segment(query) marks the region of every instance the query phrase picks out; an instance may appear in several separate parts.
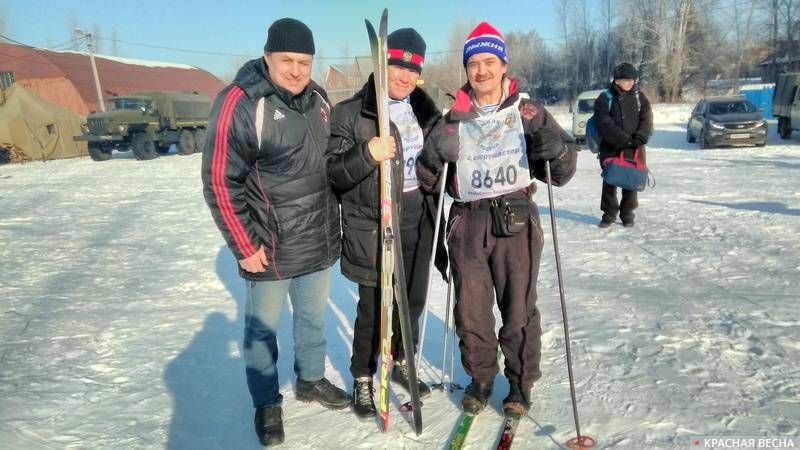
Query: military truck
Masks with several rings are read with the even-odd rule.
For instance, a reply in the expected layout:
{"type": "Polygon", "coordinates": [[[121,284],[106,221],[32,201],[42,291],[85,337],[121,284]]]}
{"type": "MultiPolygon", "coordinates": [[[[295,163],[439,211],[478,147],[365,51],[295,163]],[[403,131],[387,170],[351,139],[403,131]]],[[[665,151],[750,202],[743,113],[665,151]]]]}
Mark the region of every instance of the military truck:
{"type": "Polygon", "coordinates": [[[789,139],[793,130],[800,130],[800,73],[789,73],[779,75],[775,88],[773,96],[773,115],[778,119],[778,133],[782,139],[789,139]]]}
{"type": "Polygon", "coordinates": [[[87,119],[87,124],[83,126],[83,135],[72,138],[77,141],[88,141],[88,152],[94,161],[106,161],[112,157],[112,150],[125,151],[131,150],[138,160],[149,160],[168,153],[172,144],[176,144],[179,155],[186,155],[203,151],[211,103],[207,97],[196,93],[156,92],[141,92],[129,95],[109,98],[109,111],[90,114],[87,119]]]}

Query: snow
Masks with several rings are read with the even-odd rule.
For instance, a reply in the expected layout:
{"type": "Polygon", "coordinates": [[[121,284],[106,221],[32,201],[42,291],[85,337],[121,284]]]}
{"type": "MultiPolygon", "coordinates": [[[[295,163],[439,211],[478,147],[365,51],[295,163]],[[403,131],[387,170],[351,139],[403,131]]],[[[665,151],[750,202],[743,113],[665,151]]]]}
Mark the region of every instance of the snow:
{"type": "MultiPolygon", "coordinates": [[[[130,58],[125,58],[116,56],[97,54],[95,54],[95,57],[130,65],[137,65],[149,67],[177,68],[182,69],[193,69],[198,70],[198,68],[194,66],[183,64],[146,60],[130,58]]],[[[61,51],[58,53],[68,53],[84,55],[88,57],[88,53],[76,51],[61,51]]]]}
{"type": "MultiPolygon", "coordinates": [[[[200,156],[171,155],[144,163],[120,152],[106,163],[77,159],[0,167],[0,449],[98,448],[257,449],[241,354],[244,285],[202,199],[199,176],[200,156]]],[[[691,105],[656,105],[656,130],[647,156],[658,186],[641,194],[636,227],[597,229],[600,183],[598,162],[590,152],[581,151],[576,178],[554,193],[582,433],[596,437],[600,449],[688,449],[690,436],[798,436],[800,432],[800,282],[800,181],[800,139],[779,140],[772,121],[768,147],[703,150],[685,142],[685,119],[691,105]]],[[[435,392],[425,400],[423,433],[417,437],[396,407],[409,397],[400,389],[393,398],[391,431],[383,435],[372,421],[358,421],[350,411],[330,411],[294,400],[290,314],[287,306],[281,321],[279,370],[282,383],[287,442],[280,448],[301,449],[443,448],[456,424],[462,392],[435,392]]],[[[574,434],[564,350],[564,340],[545,186],[540,183],[537,195],[546,242],[538,287],[543,330],[542,378],[533,390],[533,407],[519,428],[515,448],[558,449],[574,434]]],[[[327,376],[340,386],[352,387],[349,362],[357,288],[341,276],[337,265],[327,314],[327,376]]],[[[446,285],[436,277],[420,376],[427,382],[440,380],[446,285]]],[[[489,407],[477,417],[464,448],[493,449],[499,436],[501,402],[508,385],[499,374],[489,407]]],[[[455,381],[466,386],[468,380],[456,357],[455,381]]],[[[569,114],[554,109],[555,116],[567,126],[569,114]]]]}

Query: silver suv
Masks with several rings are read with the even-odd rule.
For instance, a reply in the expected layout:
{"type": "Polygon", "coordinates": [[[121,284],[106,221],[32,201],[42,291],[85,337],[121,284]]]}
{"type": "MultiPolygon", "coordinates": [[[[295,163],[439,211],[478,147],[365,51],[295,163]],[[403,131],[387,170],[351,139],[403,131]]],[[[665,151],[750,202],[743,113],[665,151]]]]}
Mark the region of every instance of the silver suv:
{"type": "Polygon", "coordinates": [[[692,143],[699,141],[701,148],[710,148],[718,146],[757,146],[761,147],[766,145],[768,128],[760,110],[755,107],[750,101],[742,97],[708,97],[698,102],[693,110],[687,126],[687,142],[692,143]]]}

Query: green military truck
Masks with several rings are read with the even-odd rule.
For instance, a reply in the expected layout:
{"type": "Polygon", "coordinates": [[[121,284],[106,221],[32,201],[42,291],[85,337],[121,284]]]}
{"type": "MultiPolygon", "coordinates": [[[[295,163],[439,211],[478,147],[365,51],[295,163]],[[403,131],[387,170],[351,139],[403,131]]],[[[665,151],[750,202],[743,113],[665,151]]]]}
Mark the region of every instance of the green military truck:
{"type": "Polygon", "coordinates": [[[75,136],[74,141],[88,141],[88,152],[94,161],[105,161],[111,158],[113,150],[124,151],[132,150],[138,160],[149,160],[168,153],[172,144],[177,144],[178,154],[185,155],[203,151],[205,136],[211,104],[207,97],[196,93],[160,92],[140,92],[130,95],[113,97],[108,101],[110,108],[107,112],[98,112],[89,115],[81,136],[75,136]]]}
{"type": "Polygon", "coordinates": [[[789,139],[793,130],[800,130],[800,73],[788,73],[779,75],[776,84],[773,96],[773,113],[778,121],[778,133],[782,139],[789,139]]]}

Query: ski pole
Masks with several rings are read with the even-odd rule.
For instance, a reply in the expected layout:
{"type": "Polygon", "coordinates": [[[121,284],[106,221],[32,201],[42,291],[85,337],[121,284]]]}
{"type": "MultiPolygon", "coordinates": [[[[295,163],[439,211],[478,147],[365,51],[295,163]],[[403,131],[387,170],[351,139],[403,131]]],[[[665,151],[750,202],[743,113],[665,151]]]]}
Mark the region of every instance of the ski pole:
{"type": "Polygon", "coordinates": [[[554,210],[554,204],[550,165],[549,159],[546,163],[546,171],[551,227],[554,245],[555,258],[559,290],[565,338],[566,355],[572,406],[577,437],[569,440],[566,444],[569,449],[584,449],[593,448],[597,442],[591,437],[581,435],[578,414],[575,387],[571,360],[570,339],[565,297],[563,278],[561,268],[556,226],[556,220],[554,210]]]}
{"type": "Polygon", "coordinates": [[[421,331],[421,335],[419,341],[419,347],[417,355],[416,367],[420,368],[425,339],[427,319],[428,315],[429,298],[432,279],[431,272],[433,271],[438,244],[440,223],[440,218],[442,214],[444,199],[445,186],[449,163],[445,161],[440,180],[438,204],[435,219],[433,246],[431,257],[429,261],[427,285],[425,296],[425,301],[421,331]]]}
{"type": "Polygon", "coordinates": [[[445,330],[444,332],[442,352],[442,360],[440,374],[440,382],[433,387],[439,389],[444,389],[444,379],[446,370],[447,356],[447,344],[450,332],[450,310],[451,288],[452,275],[448,269],[448,284],[446,302],[445,330]]]}

